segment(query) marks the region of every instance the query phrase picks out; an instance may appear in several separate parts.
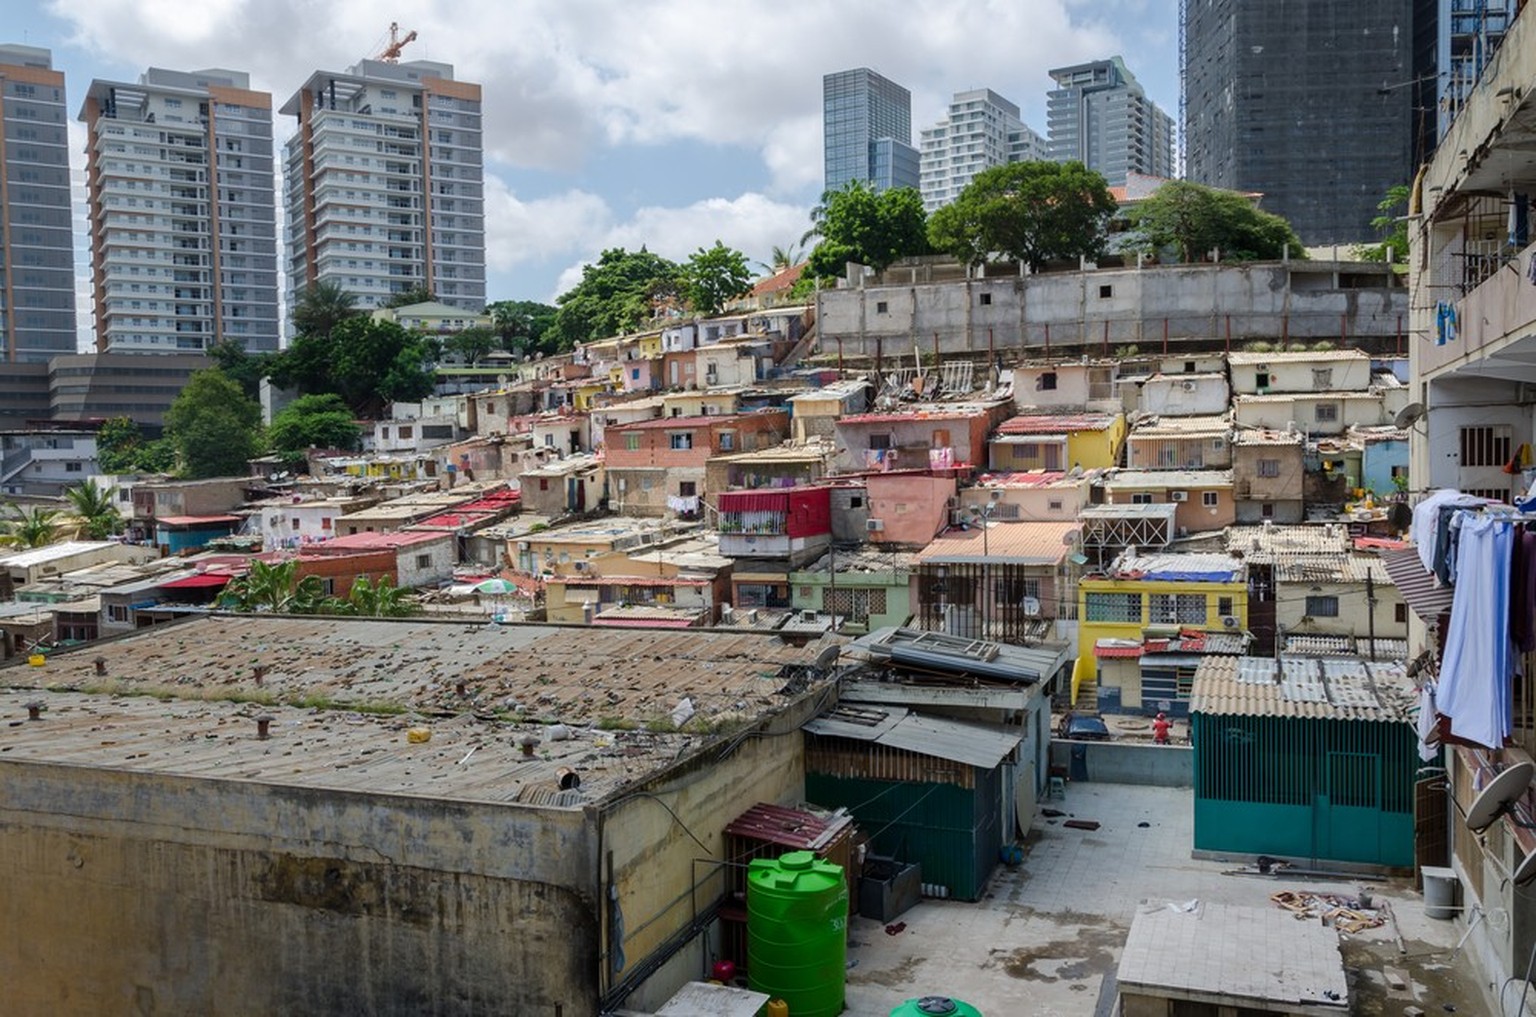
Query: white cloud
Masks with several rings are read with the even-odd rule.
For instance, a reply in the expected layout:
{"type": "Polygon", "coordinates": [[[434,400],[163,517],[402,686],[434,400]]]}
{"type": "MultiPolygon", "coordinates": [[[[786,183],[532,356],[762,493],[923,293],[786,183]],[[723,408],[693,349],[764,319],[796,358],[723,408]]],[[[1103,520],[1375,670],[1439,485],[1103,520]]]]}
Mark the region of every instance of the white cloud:
{"type": "Polygon", "coordinates": [[[527,201],[520,200],[498,176],[487,174],[486,185],[487,260],[492,271],[506,272],[521,264],[565,257],[587,250],[612,227],[612,214],[606,202],[599,196],[575,190],[527,201]]]}

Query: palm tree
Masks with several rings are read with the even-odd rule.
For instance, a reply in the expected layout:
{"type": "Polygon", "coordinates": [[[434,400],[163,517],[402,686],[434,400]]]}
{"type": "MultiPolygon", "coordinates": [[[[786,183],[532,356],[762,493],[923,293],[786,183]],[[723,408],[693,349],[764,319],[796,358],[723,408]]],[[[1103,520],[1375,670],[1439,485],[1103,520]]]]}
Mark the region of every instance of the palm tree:
{"type": "Polygon", "coordinates": [[[404,617],[417,613],[418,607],[405,598],[409,590],[394,585],[388,577],[381,577],[375,582],[364,576],[359,576],[352,585],[346,603],[350,609],[346,613],[369,617],[404,617]]]}
{"type": "Polygon", "coordinates": [[[326,599],[322,581],[316,575],[298,576],[298,561],[294,559],[272,563],[253,561],[248,572],[227,585],[225,595],[228,603],[237,611],[268,611],[276,613],[314,613],[326,599]]]}
{"type": "Polygon", "coordinates": [[[0,522],[0,540],[25,548],[39,548],[52,544],[57,537],[60,528],[56,520],[59,511],[40,507],[24,510],[12,504],[7,507],[12,514],[12,519],[0,522]]]}
{"type": "Polygon", "coordinates": [[[356,295],[346,290],[338,284],[330,282],[318,282],[306,288],[300,295],[292,311],[292,321],[299,336],[327,337],[338,323],[361,312],[356,307],[356,295]]]}
{"type": "Polygon", "coordinates": [[[772,273],[777,273],[793,267],[803,261],[805,256],[804,241],[798,244],[791,244],[788,248],[773,246],[769,262],[765,266],[772,273]]]}
{"type": "Polygon", "coordinates": [[[115,504],[117,488],[109,487],[104,489],[97,486],[94,480],[88,480],[65,491],[66,495],[79,521],[79,528],[88,538],[99,540],[114,535],[122,529],[123,519],[115,504]]]}

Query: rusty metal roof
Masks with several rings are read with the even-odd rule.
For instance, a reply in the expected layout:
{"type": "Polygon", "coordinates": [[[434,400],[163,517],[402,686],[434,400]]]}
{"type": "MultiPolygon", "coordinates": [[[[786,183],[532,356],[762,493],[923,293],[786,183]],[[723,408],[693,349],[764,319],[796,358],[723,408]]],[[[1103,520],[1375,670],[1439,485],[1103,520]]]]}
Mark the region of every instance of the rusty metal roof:
{"type": "Polygon", "coordinates": [[[966,531],[950,530],[932,540],[915,558],[921,564],[976,562],[985,561],[1018,564],[1056,565],[1066,556],[1078,532],[1077,522],[1026,522],[992,521],[985,528],[978,526],[966,531]]]}

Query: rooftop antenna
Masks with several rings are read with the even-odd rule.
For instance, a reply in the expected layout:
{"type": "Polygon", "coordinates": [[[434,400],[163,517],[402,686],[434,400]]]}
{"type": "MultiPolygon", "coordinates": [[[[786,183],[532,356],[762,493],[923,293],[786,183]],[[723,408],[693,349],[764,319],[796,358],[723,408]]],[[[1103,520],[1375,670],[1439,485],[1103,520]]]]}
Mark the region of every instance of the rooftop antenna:
{"type": "Polygon", "coordinates": [[[392,22],[389,29],[390,43],[376,58],[380,61],[390,63],[398,63],[400,54],[404,47],[411,42],[417,39],[418,35],[415,30],[409,30],[402,38],[399,34],[399,26],[397,22],[392,22]]]}

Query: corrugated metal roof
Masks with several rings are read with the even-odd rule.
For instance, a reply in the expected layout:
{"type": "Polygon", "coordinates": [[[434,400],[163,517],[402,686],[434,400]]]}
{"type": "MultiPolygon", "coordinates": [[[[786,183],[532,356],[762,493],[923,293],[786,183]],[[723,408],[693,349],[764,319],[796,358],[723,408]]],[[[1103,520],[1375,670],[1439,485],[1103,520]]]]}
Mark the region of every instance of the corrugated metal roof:
{"type": "Polygon", "coordinates": [[[852,817],[846,814],[825,817],[806,811],[787,808],[769,803],[758,803],[730,822],[724,829],[724,834],[749,838],[798,849],[811,850],[821,847],[853,822],[852,817]]]}
{"type": "Polygon", "coordinates": [[[1005,421],[996,428],[999,435],[1061,434],[1103,430],[1114,425],[1118,416],[1109,414],[1021,414],[1005,421]]]}
{"type": "Polygon", "coordinates": [[[935,538],[916,556],[919,564],[979,562],[1050,565],[1058,564],[1065,556],[1078,530],[1077,522],[1014,522],[993,520],[983,528],[979,526],[966,531],[950,530],[935,538]]]}
{"type": "Polygon", "coordinates": [[[1245,366],[1280,363],[1305,363],[1313,361],[1369,360],[1369,355],[1362,350],[1356,349],[1331,349],[1327,350],[1293,351],[1267,351],[1263,352],[1235,351],[1227,354],[1228,366],[1245,366]]]}
{"type": "Polygon", "coordinates": [[[1135,426],[1130,434],[1131,439],[1164,436],[1207,436],[1213,434],[1227,434],[1231,428],[1231,423],[1226,415],[1214,416],[1194,416],[1184,417],[1164,416],[1147,418],[1135,426]]]}
{"type": "Polygon", "coordinates": [[[1403,599],[1421,619],[1431,624],[1437,623],[1440,615],[1450,610],[1453,598],[1453,588],[1440,585],[1433,573],[1425,571],[1415,546],[1402,549],[1381,551],[1381,561],[1403,599]]]}
{"type": "Polygon", "coordinates": [[[1409,722],[1417,707],[1417,698],[1403,662],[1371,662],[1356,658],[1320,658],[1283,655],[1279,663],[1269,658],[1206,656],[1194,674],[1190,712],[1212,715],[1294,717],[1325,719],[1409,722]]]}
{"type": "Polygon", "coordinates": [[[987,769],[995,768],[1022,741],[1022,732],[1002,729],[913,713],[900,707],[840,703],[830,714],[807,721],[803,728],[813,734],[872,742],[889,747],[987,769]],[[849,720],[847,712],[851,709],[872,719],[868,722],[849,720]],[[873,716],[882,713],[888,716],[879,719],[873,716]]]}
{"type": "Polygon", "coordinates": [[[1127,490],[1231,487],[1233,482],[1232,470],[1135,470],[1127,469],[1116,471],[1105,478],[1104,485],[1111,492],[1121,489],[1127,490]]]}

